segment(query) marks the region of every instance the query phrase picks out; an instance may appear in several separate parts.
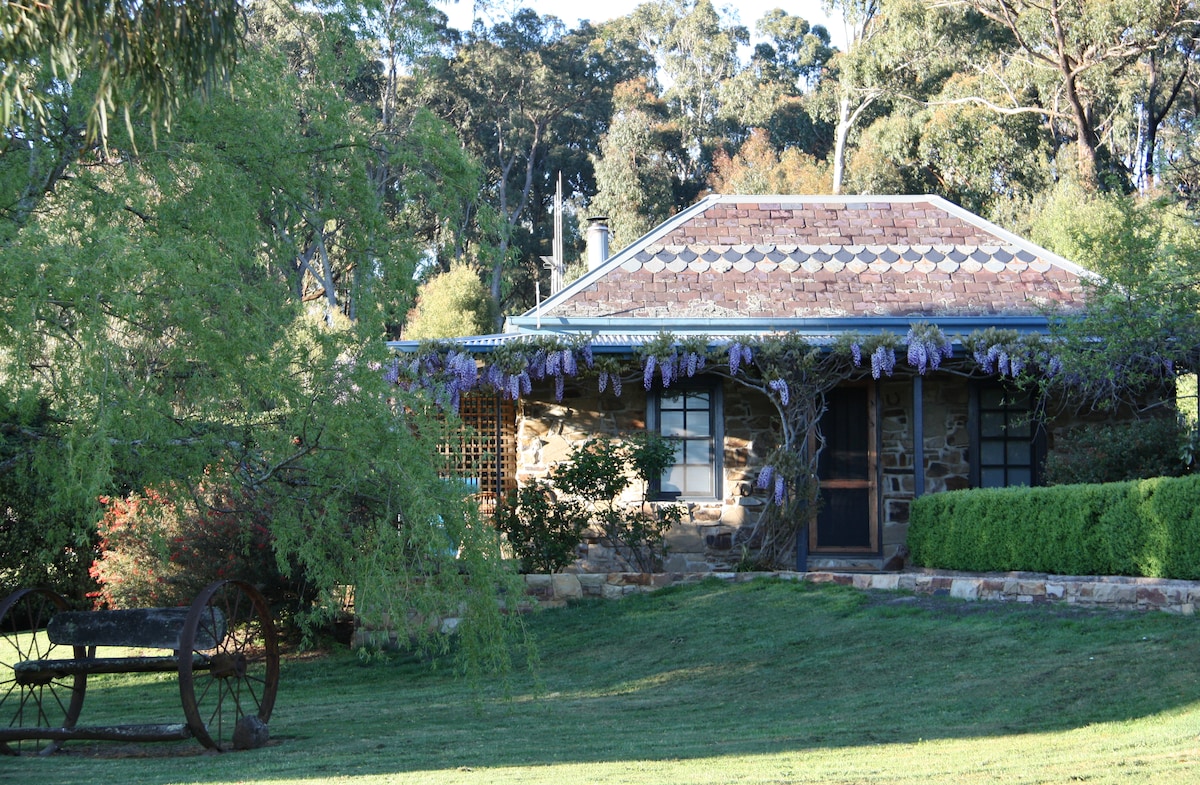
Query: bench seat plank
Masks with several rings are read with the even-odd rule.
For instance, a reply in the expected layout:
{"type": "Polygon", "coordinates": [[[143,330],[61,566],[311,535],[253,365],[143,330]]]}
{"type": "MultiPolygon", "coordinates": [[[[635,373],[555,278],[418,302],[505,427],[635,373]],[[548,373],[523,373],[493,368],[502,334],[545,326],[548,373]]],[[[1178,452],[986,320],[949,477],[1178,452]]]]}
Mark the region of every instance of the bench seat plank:
{"type": "Polygon", "coordinates": [[[32,739],[64,741],[69,740],[117,741],[138,742],[185,740],[190,738],[194,735],[187,724],[153,724],[62,728],[0,728],[0,742],[17,741],[32,739]]]}
{"type": "MultiPolygon", "coordinates": [[[[52,617],[47,626],[47,635],[52,642],[60,645],[83,646],[116,646],[138,648],[156,648],[178,650],[180,640],[190,609],[185,607],[87,611],[62,611],[52,617]]],[[[217,630],[209,630],[210,624],[201,624],[196,636],[196,649],[203,650],[214,648],[225,633],[225,619],[218,609],[214,609],[217,630]]]]}
{"type": "MultiPolygon", "coordinates": [[[[33,683],[40,677],[64,678],[76,674],[109,674],[132,673],[170,672],[179,670],[180,657],[172,655],[159,657],[128,657],[30,660],[18,662],[12,666],[17,683],[33,683]]],[[[192,670],[207,670],[209,659],[204,654],[192,654],[192,670]]]]}

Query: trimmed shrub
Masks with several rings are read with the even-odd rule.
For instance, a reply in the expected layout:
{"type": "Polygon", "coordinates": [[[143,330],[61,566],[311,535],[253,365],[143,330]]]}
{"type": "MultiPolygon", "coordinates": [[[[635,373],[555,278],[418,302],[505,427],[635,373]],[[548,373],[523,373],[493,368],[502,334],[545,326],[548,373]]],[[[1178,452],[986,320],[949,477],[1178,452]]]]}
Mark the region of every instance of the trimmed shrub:
{"type": "Polygon", "coordinates": [[[908,538],[914,564],[935,568],[980,571],[1028,571],[1058,574],[1101,574],[1190,579],[1200,579],[1200,476],[1100,484],[1070,485],[1042,488],[976,489],[927,495],[913,501],[908,538]]]}
{"type": "Polygon", "coordinates": [[[554,468],[547,483],[536,483],[520,490],[497,515],[497,524],[521,561],[523,571],[563,569],[574,561],[574,550],[586,528],[595,527],[605,542],[633,569],[650,573],[660,566],[665,531],[682,519],[683,507],[673,504],[649,504],[651,485],[673,461],[674,449],[672,442],[654,433],[638,433],[618,439],[592,439],[573,448],[567,460],[554,468]],[[642,485],[639,502],[621,501],[636,483],[642,485]]]}
{"type": "Polygon", "coordinates": [[[556,500],[546,484],[536,481],[510,493],[496,511],[496,523],[520,561],[522,573],[554,573],[574,563],[576,550],[589,519],[581,504],[556,500]]]}

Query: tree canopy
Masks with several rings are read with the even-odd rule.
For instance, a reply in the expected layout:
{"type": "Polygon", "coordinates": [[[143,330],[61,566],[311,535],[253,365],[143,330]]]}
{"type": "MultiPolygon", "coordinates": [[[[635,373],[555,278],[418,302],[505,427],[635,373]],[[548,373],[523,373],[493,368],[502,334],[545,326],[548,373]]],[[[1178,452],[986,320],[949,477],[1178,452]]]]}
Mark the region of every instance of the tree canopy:
{"type": "Polygon", "coordinates": [[[185,495],[217,475],[241,492],[211,495],[269,511],[281,566],[301,565],[321,591],[352,581],[382,611],[410,590],[431,616],[472,601],[485,629],[499,628],[469,584],[498,586],[506,579],[494,546],[441,477],[443,419],[426,416],[426,399],[392,385],[383,340],[404,334],[445,335],[481,315],[492,324],[534,305],[559,217],[569,258],[581,256],[584,219],[608,214],[620,246],[710,191],[937,192],[1099,272],[1097,311],[1086,328],[1112,341],[1063,340],[1095,373],[1077,380],[1097,400],[1122,398],[1200,364],[1197,304],[1197,18],[1194,5],[1167,1],[847,0],[831,4],[852,31],[839,50],[826,29],[778,9],[744,26],[708,0],[652,0],[621,19],[575,27],[527,9],[459,32],[426,0],[93,2],[0,3],[0,272],[0,485],[5,579],[82,584],[102,511],[96,499],[159,489],[185,495]],[[462,543],[462,570],[444,565],[446,531],[462,543]],[[565,199],[557,217],[554,196],[561,175],[565,199]],[[427,327],[435,309],[452,324],[427,327]]]}

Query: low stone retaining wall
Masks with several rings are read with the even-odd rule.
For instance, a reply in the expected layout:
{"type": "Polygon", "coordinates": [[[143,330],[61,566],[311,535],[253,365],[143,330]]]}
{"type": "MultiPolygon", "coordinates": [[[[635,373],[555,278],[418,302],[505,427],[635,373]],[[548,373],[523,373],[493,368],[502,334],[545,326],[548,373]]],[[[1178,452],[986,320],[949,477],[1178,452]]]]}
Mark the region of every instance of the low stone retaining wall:
{"type": "Polygon", "coordinates": [[[693,583],[713,578],[734,582],[743,582],[764,577],[846,585],[865,590],[906,591],[921,595],[943,595],[971,601],[982,600],[1033,603],[1059,602],[1121,610],[1155,610],[1192,616],[1200,602],[1200,582],[1143,578],[1095,576],[1059,576],[1030,573],[978,574],[928,570],[907,570],[899,573],[858,573],[827,571],[794,572],[622,573],[571,573],[526,576],[528,591],[541,605],[552,607],[583,597],[619,598],[632,593],[651,591],[671,585],[693,583]]]}

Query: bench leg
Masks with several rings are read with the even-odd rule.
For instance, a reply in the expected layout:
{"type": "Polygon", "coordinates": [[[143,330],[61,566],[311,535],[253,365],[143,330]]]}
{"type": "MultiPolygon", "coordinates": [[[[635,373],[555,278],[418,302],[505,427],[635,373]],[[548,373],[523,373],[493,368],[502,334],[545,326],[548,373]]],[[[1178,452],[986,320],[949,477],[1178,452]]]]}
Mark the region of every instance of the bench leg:
{"type": "Polygon", "coordinates": [[[38,729],[72,728],[78,719],[86,688],[86,673],[62,674],[50,672],[32,675],[16,672],[15,664],[30,660],[81,659],[87,655],[84,647],[60,646],[51,642],[46,633],[46,626],[55,613],[66,609],[66,602],[54,592],[43,589],[21,589],[0,601],[0,725],[12,731],[29,730],[28,737],[0,742],[0,753],[12,755],[31,754],[50,754],[59,748],[63,742],[38,735],[38,729]]]}

